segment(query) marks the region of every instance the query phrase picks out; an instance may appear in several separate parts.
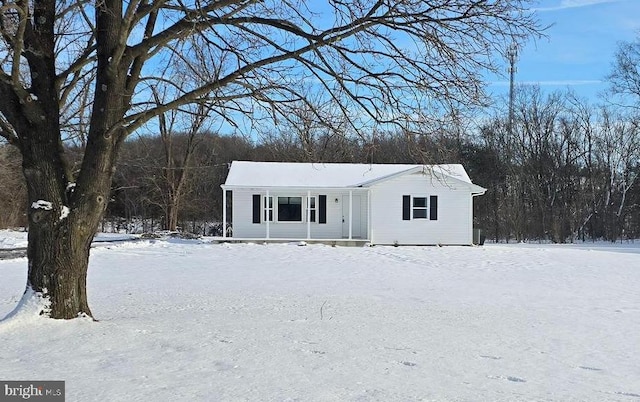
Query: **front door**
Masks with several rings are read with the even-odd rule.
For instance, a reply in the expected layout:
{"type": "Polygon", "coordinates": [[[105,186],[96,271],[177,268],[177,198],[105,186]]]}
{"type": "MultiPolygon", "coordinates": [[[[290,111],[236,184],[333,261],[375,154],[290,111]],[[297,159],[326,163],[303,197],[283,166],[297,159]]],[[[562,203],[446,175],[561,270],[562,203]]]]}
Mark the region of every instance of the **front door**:
{"type": "MultiPolygon", "coordinates": [[[[352,238],[362,238],[361,227],[361,195],[352,195],[352,238]]],[[[342,198],[342,238],[349,238],[349,196],[345,194],[342,198]]]]}

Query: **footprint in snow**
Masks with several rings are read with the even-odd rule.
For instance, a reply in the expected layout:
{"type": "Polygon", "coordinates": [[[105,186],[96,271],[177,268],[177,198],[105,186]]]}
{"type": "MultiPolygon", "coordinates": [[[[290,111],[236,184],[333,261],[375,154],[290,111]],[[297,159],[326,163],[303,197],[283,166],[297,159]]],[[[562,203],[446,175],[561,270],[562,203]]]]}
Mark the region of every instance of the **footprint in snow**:
{"type": "Polygon", "coordinates": [[[325,352],[320,350],[300,349],[298,350],[306,354],[324,355],[327,353],[325,352]]]}
{"type": "Polygon", "coordinates": [[[489,359],[494,360],[499,360],[502,358],[498,356],[486,355],[480,355],[481,358],[489,359]]]}
{"type": "Polygon", "coordinates": [[[591,371],[602,371],[602,369],[594,367],[584,366],[578,366],[578,368],[591,371]]]}
{"type": "Polygon", "coordinates": [[[526,382],[526,379],[514,376],[487,376],[487,378],[494,379],[504,379],[513,382],[522,383],[526,382]]]}
{"type": "Polygon", "coordinates": [[[624,396],[626,396],[640,398],[640,394],[631,393],[623,392],[616,392],[616,394],[624,396]]]}

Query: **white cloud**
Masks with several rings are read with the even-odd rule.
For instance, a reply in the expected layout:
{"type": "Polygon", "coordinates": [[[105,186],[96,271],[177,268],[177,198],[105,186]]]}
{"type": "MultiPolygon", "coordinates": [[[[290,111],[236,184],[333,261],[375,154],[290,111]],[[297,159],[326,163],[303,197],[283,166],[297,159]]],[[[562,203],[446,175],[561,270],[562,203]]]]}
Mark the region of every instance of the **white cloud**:
{"type": "Polygon", "coordinates": [[[585,7],[599,4],[619,2],[623,0],[561,0],[557,5],[553,6],[543,7],[533,9],[540,12],[561,10],[573,8],[585,7]]]}

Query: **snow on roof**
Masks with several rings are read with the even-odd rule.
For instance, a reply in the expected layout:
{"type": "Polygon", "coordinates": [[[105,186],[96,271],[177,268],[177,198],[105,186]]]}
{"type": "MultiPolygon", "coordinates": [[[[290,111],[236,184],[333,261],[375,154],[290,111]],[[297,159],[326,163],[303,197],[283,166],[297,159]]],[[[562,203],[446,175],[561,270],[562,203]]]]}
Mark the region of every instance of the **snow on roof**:
{"type": "Polygon", "coordinates": [[[462,165],[458,164],[434,165],[394,164],[362,164],[340,163],[300,163],[266,162],[233,161],[224,186],[263,187],[337,188],[363,186],[413,170],[418,171],[422,169],[430,170],[437,174],[449,176],[467,183],[471,184],[471,180],[462,165]]]}

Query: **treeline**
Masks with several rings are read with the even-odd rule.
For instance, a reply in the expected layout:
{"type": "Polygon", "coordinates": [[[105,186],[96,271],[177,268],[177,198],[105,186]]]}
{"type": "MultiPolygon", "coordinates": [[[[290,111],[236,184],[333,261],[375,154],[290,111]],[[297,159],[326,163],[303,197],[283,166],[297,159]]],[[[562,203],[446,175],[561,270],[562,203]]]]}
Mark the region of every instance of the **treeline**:
{"type": "Polygon", "coordinates": [[[592,107],[576,98],[570,93],[557,93],[544,97],[538,88],[527,87],[519,89],[511,132],[506,121],[497,119],[483,125],[471,146],[475,150],[461,160],[468,160],[471,178],[488,189],[487,194],[478,201],[478,225],[485,228],[488,237],[497,240],[548,240],[556,242],[603,239],[611,241],[640,238],[640,191],[637,181],[640,170],[640,119],[638,115],[623,113],[617,108],[609,106],[592,107]]]}
{"type": "MultiPolygon", "coordinates": [[[[150,231],[160,228],[207,234],[219,234],[222,206],[221,185],[225,180],[229,164],[233,160],[378,163],[463,163],[474,182],[488,189],[485,195],[475,199],[475,226],[482,228],[488,239],[495,241],[539,241],[570,242],[580,240],[619,240],[640,238],[640,190],[637,180],[640,169],[640,118],[612,107],[590,105],[566,91],[545,95],[537,87],[520,87],[517,92],[513,120],[510,125],[503,111],[474,122],[452,116],[443,123],[433,123],[428,132],[382,131],[348,134],[336,127],[316,126],[307,121],[263,131],[257,141],[240,136],[225,136],[207,132],[166,133],[162,135],[133,137],[124,144],[103,226],[103,230],[150,231]]],[[[17,154],[6,146],[0,148],[0,227],[24,225],[25,192],[17,154]]],[[[70,158],[79,153],[70,148],[70,158]]]]}

